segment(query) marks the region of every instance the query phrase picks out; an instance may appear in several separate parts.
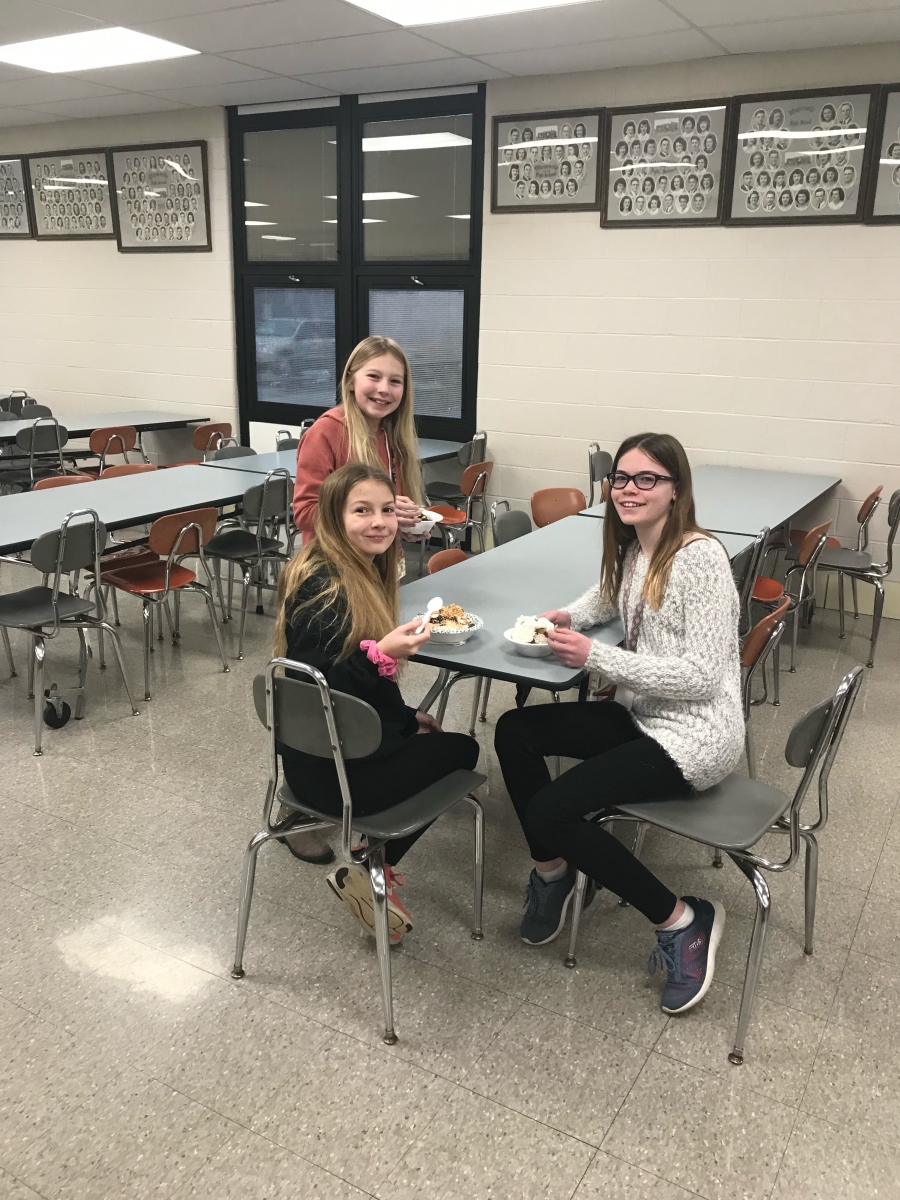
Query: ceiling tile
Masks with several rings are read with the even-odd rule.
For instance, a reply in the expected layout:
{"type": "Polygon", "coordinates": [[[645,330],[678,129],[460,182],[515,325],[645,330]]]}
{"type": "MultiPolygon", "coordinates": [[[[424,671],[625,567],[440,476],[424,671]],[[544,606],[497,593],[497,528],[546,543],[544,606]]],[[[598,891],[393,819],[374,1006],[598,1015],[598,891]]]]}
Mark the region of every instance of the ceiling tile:
{"type": "Polygon", "coordinates": [[[211,84],[207,86],[170,89],[162,91],[158,95],[189,105],[202,107],[268,103],[314,98],[334,94],[333,91],[291,79],[278,77],[230,84],[211,84]]]}
{"type": "Polygon", "coordinates": [[[833,47],[896,41],[900,40],[900,10],[822,16],[710,28],[709,33],[731,53],[748,53],[764,51],[833,47]]]}
{"type": "Polygon", "coordinates": [[[253,67],[230,60],[209,55],[200,55],[185,58],[110,68],[80,73],[84,77],[119,88],[147,93],[173,88],[237,82],[268,77],[266,72],[253,67]]]}
{"type": "Polygon", "coordinates": [[[420,32],[442,45],[468,55],[513,52],[557,45],[573,45],[578,43],[627,38],[687,29],[687,23],[657,0],[602,0],[596,2],[488,18],[420,27],[420,32]]]}
{"type": "Polygon", "coordinates": [[[229,54],[229,58],[282,74],[301,77],[326,71],[348,71],[359,68],[390,67],[396,64],[421,63],[431,59],[451,58],[451,52],[413,34],[397,31],[282,45],[273,45],[265,49],[238,51],[229,54]]]}
{"type": "Polygon", "coordinates": [[[9,104],[28,107],[39,104],[79,100],[110,95],[118,89],[103,86],[79,77],[51,74],[40,74],[13,81],[0,83],[0,104],[9,104]]]}
{"type": "Polygon", "coordinates": [[[217,13],[214,22],[202,14],[166,20],[153,20],[140,26],[143,31],[201,50],[214,53],[226,51],[278,46],[299,42],[367,34],[395,30],[394,26],[352,5],[338,4],[330,0],[277,0],[277,2],[232,9],[217,13]]]}
{"type": "Polygon", "coordinates": [[[752,7],[748,9],[746,0],[668,0],[669,6],[696,24],[705,28],[714,26],[748,24],[747,16],[752,16],[753,22],[774,21],[806,16],[818,18],[831,13],[845,13],[892,9],[897,8],[897,0],[754,0],[752,7]]]}
{"type": "Polygon", "coordinates": [[[74,12],[97,18],[107,24],[125,25],[130,27],[147,22],[196,14],[210,13],[247,6],[265,4],[269,0],[65,0],[66,7],[74,12]]]}
{"type": "Polygon", "coordinates": [[[121,92],[108,96],[89,99],[36,105],[34,110],[53,114],[60,118],[92,118],[140,114],[178,109],[185,106],[167,99],[133,93],[121,92]]]}
{"type": "Polygon", "coordinates": [[[334,93],[357,94],[385,91],[393,91],[470,84],[501,77],[504,72],[466,58],[453,58],[437,61],[371,68],[306,76],[307,81],[329,89],[334,93]]]}
{"type": "MultiPolygon", "coordinates": [[[[59,117],[24,108],[10,107],[0,107],[0,127],[13,127],[58,121],[59,117]]],[[[25,146],[21,150],[25,152],[25,146]]]]}
{"type": "Polygon", "coordinates": [[[32,0],[26,3],[21,0],[0,0],[0,45],[52,36],[86,31],[98,27],[99,22],[63,8],[57,8],[32,0]]]}
{"type": "Polygon", "coordinates": [[[483,56],[483,61],[502,70],[518,75],[573,72],[675,62],[718,55],[723,52],[699,31],[689,30],[669,34],[519,52],[483,56]]]}

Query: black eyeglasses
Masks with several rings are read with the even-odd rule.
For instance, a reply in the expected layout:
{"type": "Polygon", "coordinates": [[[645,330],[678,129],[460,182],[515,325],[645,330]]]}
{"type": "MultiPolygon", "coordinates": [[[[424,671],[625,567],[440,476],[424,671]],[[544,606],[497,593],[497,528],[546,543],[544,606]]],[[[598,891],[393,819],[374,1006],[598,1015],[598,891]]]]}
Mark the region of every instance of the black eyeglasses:
{"type": "Polygon", "coordinates": [[[638,490],[651,491],[660,481],[678,482],[675,477],[648,472],[643,472],[633,475],[618,471],[605,476],[612,489],[619,490],[624,489],[629,482],[633,482],[638,490]]]}

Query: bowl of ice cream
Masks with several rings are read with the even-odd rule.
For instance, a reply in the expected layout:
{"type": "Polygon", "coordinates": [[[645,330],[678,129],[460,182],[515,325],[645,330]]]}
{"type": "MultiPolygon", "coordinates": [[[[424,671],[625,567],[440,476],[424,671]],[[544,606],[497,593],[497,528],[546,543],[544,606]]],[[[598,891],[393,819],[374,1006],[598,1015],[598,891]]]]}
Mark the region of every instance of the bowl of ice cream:
{"type": "Polygon", "coordinates": [[[402,531],[406,534],[416,536],[422,536],[430,534],[434,526],[443,519],[440,514],[424,508],[420,513],[418,522],[414,525],[402,531]]]}
{"type": "Polygon", "coordinates": [[[465,611],[460,605],[450,604],[444,606],[433,613],[428,626],[432,641],[444,645],[461,645],[468,641],[472,634],[483,627],[483,621],[478,617],[465,611]]]}
{"type": "Polygon", "coordinates": [[[521,616],[516,621],[514,627],[505,631],[504,636],[513,646],[517,653],[527,657],[546,657],[552,655],[552,650],[547,641],[547,634],[555,628],[552,622],[545,617],[521,616]]]}

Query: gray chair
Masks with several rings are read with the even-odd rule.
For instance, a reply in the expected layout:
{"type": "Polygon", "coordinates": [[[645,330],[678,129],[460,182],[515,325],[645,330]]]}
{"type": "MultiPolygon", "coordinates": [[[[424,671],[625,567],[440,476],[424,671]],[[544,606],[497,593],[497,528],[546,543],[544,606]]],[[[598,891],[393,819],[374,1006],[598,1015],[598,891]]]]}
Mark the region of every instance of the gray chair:
{"type": "Polygon", "coordinates": [[[237,444],[231,444],[233,445],[223,446],[213,452],[208,460],[213,462],[218,461],[251,456],[255,456],[257,451],[249,447],[242,446],[237,444]]]}
{"type": "Polygon", "coordinates": [[[384,843],[416,833],[464,800],[473,807],[475,843],[473,940],[482,940],[484,821],[482,806],[472,793],[486,781],[486,775],[460,769],[393,807],[367,817],[354,817],[353,801],[346,771],[346,760],[361,759],[377,750],[383,733],[378,715],[366,702],[344,693],[331,691],[323,675],[313,667],[277,657],[254,682],[254,698],[257,714],[269,733],[269,781],[263,809],[263,829],[250,840],[244,858],[234,964],[232,978],[244,977],[243,957],[253,891],[258,850],[266,842],[283,835],[283,825],[272,826],[272,810],[276,795],[281,804],[308,820],[297,828],[312,830],[334,826],[336,817],[300,803],[285,784],[278,790],[278,743],[303,753],[334,760],[343,800],[342,849],[345,860],[365,867],[370,873],[381,984],[385,1043],[391,1045],[398,1041],[394,1028],[390,952],[384,860],[384,843]],[[275,673],[284,669],[306,677],[306,681],[275,673]]]}
{"type": "MultiPolygon", "coordinates": [[[[743,1064],[745,1043],[761,966],[771,906],[770,893],[763,871],[782,873],[792,869],[798,860],[802,841],[805,845],[805,925],[804,954],[813,955],[818,869],[818,835],[826,826],[829,814],[828,779],[861,683],[864,668],[857,664],[841,681],[833,697],[808,711],[792,728],[784,751],[787,763],[804,771],[793,797],[761,782],[732,772],[716,786],[688,797],[625,804],[594,816],[598,825],[624,818],[642,822],[725,852],[752,884],[756,899],[756,914],[749,948],[735,1042],[728,1059],[733,1065],[743,1064]],[[789,839],[788,855],[782,862],[772,862],[751,850],[767,833],[785,834],[789,839]],[[818,811],[812,823],[802,824],[800,810],[818,774],[818,811]]],[[[566,967],[575,967],[578,932],[588,877],[578,871],[566,967]]]]}
{"type": "MultiPolygon", "coordinates": [[[[23,462],[27,455],[28,467],[11,465],[0,472],[0,482],[28,490],[40,479],[65,474],[66,470],[63,455],[63,447],[68,443],[68,430],[50,415],[38,417],[32,426],[19,430],[16,435],[15,446],[18,456],[14,461],[23,462]]],[[[39,406],[31,406],[32,411],[39,406]]]]}
{"type": "Polygon", "coordinates": [[[315,418],[309,418],[301,421],[299,436],[295,437],[291,434],[289,430],[281,429],[276,432],[276,451],[280,451],[298,448],[303,437],[308,430],[315,422],[315,418]]]}
{"type": "Polygon", "coordinates": [[[493,542],[495,547],[512,541],[533,531],[531,519],[527,513],[521,510],[512,510],[508,501],[500,500],[493,503],[490,510],[492,535],[493,542]]]}
{"type": "MultiPolygon", "coordinates": [[[[448,504],[458,508],[462,506],[467,497],[458,483],[449,483],[441,481],[435,481],[425,486],[429,503],[437,503],[448,504]]],[[[474,463],[484,462],[486,458],[487,433],[478,430],[471,441],[462,445],[457,454],[457,459],[463,470],[474,463]]]]}
{"type": "Polygon", "coordinates": [[[595,499],[595,485],[602,482],[611,471],[613,464],[613,457],[606,451],[601,450],[598,443],[594,442],[589,445],[589,493],[588,506],[590,507],[597,503],[595,499]]]}
{"type": "Polygon", "coordinates": [[[732,565],[732,571],[740,602],[739,617],[739,634],[742,638],[747,635],[753,624],[751,609],[754,588],[760,574],[770,531],[768,527],[764,527],[749,546],[736,557],[732,565]]]}
{"type": "Polygon", "coordinates": [[[219,579],[222,561],[229,563],[228,594],[228,611],[226,615],[220,583],[218,588],[224,623],[231,618],[232,605],[233,568],[236,563],[242,570],[242,595],[238,659],[243,660],[244,635],[249,593],[256,572],[257,599],[259,608],[262,589],[276,590],[278,570],[293,557],[293,528],[290,522],[290,510],[293,494],[293,481],[287,469],[279,468],[268,473],[263,482],[247,489],[242,500],[242,516],[221,522],[215,534],[204,547],[206,557],[216,561],[216,572],[219,579]],[[287,532],[287,544],[285,549],[277,535],[278,527],[282,522],[287,532]],[[271,583],[268,578],[270,570],[273,576],[271,583]],[[255,529],[248,528],[248,523],[255,525],[255,529]]]}
{"type": "Polygon", "coordinates": [[[79,570],[94,570],[94,581],[100,578],[100,553],[106,542],[106,529],[92,509],[70,512],[59,529],[44,534],[32,544],[31,564],[47,578],[48,583],[0,596],[0,625],[8,651],[7,629],[18,629],[33,639],[33,653],[29,660],[28,696],[34,699],[34,755],[42,755],[42,720],[56,729],[68,721],[72,709],[62,699],[56,683],[44,691],[45,643],[67,628],[77,630],[80,641],[78,685],[71,689],[77,696],[74,718],[80,719],[84,716],[86,678],[89,654],[84,630],[106,631],[112,638],[118,663],[134,716],[137,712],[118,636],[106,619],[101,587],[92,582],[93,600],[78,595],[73,584],[79,570]],[[70,576],[70,591],[62,591],[63,578],[70,576]]]}
{"type": "Polygon", "coordinates": [[[21,419],[22,409],[27,405],[33,405],[37,402],[24,390],[14,390],[6,396],[0,399],[0,410],[6,411],[12,413],[16,419],[21,419]]]}

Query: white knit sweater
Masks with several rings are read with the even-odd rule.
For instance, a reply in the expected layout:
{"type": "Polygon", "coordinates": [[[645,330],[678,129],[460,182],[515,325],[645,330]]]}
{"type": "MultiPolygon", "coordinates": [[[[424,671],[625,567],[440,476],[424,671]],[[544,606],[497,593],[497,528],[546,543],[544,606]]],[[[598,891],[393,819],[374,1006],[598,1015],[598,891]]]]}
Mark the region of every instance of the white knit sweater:
{"type": "MultiPolygon", "coordinates": [[[[672,564],[663,603],[657,612],[646,602],[634,652],[593,641],[586,666],[634,692],[633,719],[642,732],[658,741],[696,789],[705,789],[718,782],[737,766],[743,748],[744,726],[741,698],[738,632],[739,603],[726,552],[717,540],[705,538],[693,541],[676,553],[672,564]]],[[[628,552],[618,606],[609,605],[601,596],[599,583],[567,607],[573,629],[584,629],[611,620],[624,606],[630,614],[636,612],[649,564],[636,542],[628,552]],[[629,596],[625,594],[631,561],[635,561],[629,596]]]]}

